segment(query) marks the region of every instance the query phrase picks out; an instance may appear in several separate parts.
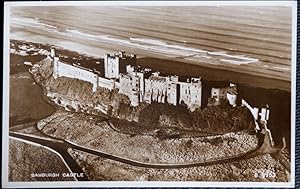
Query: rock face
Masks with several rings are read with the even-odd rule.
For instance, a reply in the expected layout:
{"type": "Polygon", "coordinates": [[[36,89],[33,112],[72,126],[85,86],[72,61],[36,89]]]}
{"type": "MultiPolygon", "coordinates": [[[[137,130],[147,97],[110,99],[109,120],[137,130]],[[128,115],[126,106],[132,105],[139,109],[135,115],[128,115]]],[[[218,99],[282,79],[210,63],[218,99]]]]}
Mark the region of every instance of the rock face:
{"type": "Polygon", "coordinates": [[[39,62],[39,68],[33,72],[39,83],[45,87],[47,96],[51,98],[52,101],[68,110],[72,110],[94,114],[104,113],[116,118],[125,120],[138,122],[144,126],[167,126],[182,128],[195,129],[204,132],[223,133],[243,130],[247,130],[255,128],[251,115],[246,108],[240,107],[232,107],[227,104],[223,104],[219,106],[211,106],[191,112],[185,107],[182,105],[175,106],[167,104],[152,103],[152,104],[142,104],[138,107],[131,107],[129,98],[127,96],[118,93],[118,89],[110,90],[104,88],[98,87],[96,92],[92,93],[92,86],[90,83],[76,79],[73,79],[65,77],[60,77],[55,80],[52,76],[53,71],[50,57],[39,62]]]}

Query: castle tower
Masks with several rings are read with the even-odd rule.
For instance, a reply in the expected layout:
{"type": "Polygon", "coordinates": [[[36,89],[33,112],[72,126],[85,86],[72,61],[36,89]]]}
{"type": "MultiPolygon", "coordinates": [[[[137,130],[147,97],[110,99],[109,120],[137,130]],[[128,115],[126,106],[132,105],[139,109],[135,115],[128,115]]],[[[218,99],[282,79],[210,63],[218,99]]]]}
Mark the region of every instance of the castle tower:
{"type": "Polygon", "coordinates": [[[119,77],[119,65],[120,59],[119,61],[119,56],[112,56],[108,54],[105,54],[104,61],[104,66],[105,76],[106,78],[110,78],[111,80],[111,78],[118,79],[119,77]]]}
{"type": "Polygon", "coordinates": [[[120,54],[109,55],[111,54],[105,54],[104,61],[104,67],[105,77],[108,78],[115,79],[119,79],[119,74],[122,73],[126,73],[126,66],[129,65],[135,65],[136,63],[136,55],[132,54],[128,55],[124,54],[126,53],[122,51],[118,53],[120,54]]]}

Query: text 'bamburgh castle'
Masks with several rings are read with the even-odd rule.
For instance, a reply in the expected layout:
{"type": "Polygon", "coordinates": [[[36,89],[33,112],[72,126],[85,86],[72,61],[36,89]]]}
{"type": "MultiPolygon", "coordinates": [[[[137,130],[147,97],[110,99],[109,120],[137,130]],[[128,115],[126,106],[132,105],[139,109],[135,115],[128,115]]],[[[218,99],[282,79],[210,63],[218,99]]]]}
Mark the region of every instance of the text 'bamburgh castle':
{"type": "MultiPolygon", "coordinates": [[[[178,76],[171,75],[163,76],[158,72],[152,72],[151,69],[143,68],[136,66],[137,56],[132,54],[128,55],[123,52],[114,55],[106,54],[104,58],[104,77],[101,77],[99,72],[80,66],[74,64],[72,65],[60,61],[58,57],[55,57],[54,48],[51,51],[51,56],[54,60],[54,65],[53,74],[54,78],[63,76],[83,80],[91,83],[93,87],[93,92],[97,91],[97,87],[102,87],[109,90],[118,89],[119,93],[123,94],[129,97],[132,106],[134,107],[138,106],[140,102],[144,102],[150,104],[151,102],[168,103],[173,105],[184,104],[192,111],[201,107],[202,93],[202,85],[201,78],[188,78],[183,81],[180,80],[178,76]]],[[[220,90],[216,89],[211,91],[213,92],[212,97],[218,100],[222,95],[228,100],[231,105],[235,106],[237,94],[229,91],[222,94],[220,90]]]]}

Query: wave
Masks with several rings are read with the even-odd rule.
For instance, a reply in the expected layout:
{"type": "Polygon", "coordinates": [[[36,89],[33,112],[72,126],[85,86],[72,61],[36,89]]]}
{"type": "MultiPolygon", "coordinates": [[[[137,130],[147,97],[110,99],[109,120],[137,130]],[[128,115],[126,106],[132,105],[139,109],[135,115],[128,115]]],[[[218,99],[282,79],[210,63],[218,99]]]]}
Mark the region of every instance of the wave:
{"type": "Polygon", "coordinates": [[[273,67],[273,69],[281,70],[286,71],[290,71],[291,69],[291,67],[281,67],[275,66],[277,67],[273,67]]]}
{"type": "Polygon", "coordinates": [[[40,22],[38,18],[33,19],[33,18],[17,17],[12,17],[10,21],[11,23],[27,25],[32,25],[32,24],[34,25],[43,27],[48,28],[57,29],[58,27],[56,26],[47,24],[40,22]]]}
{"type": "MultiPolygon", "coordinates": [[[[212,52],[196,48],[189,47],[176,44],[168,44],[163,41],[155,39],[139,38],[135,38],[131,37],[123,39],[118,38],[106,35],[95,35],[72,29],[61,29],[56,26],[43,23],[37,18],[11,17],[11,24],[37,28],[41,30],[60,35],[82,39],[112,44],[117,44],[121,46],[127,46],[125,47],[135,48],[143,50],[150,51],[164,55],[169,57],[186,59],[204,62],[210,64],[229,65],[227,64],[237,65],[246,64],[257,63],[260,61],[258,59],[247,57],[243,55],[230,55],[225,52],[212,52]]],[[[187,46],[186,42],[183,43],[187,46]]]]}
{"type": "Polygon", "coordinates": [[[167,45],[166,43],[159,40],[153,39],[136,38],[134,38],[130,37],[130,39],[129,37],[130,41],[143,43],[153,45],[167,45]]]}

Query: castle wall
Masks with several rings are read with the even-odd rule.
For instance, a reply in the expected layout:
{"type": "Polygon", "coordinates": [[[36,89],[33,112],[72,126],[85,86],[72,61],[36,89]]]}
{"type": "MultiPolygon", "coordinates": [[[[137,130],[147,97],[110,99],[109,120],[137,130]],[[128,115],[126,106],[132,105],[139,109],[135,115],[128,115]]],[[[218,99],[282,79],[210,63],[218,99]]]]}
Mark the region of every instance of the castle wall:
{"type": "Polygon", "coordinates": [[[59,60],[55,58],[54,65],[54,76],[55,78],[64,76],[67,77],[81,80],[89,82],[93,85],[93,92],[95,92],[98,84],[98,75],[92,72],[78,67],[60,62],[59,60]]]}
{"type": "Polygon", "coordinates": [[[188,106],[190,106],[191,103],[190,94],[189,84],[187,83],[181,82],[179,83],[180,87],[180,93],[179,102],[180,104],[184,103],[188,106]]]}
{"type": "Polygon", "coordinates": [[[115,88],[115,80],[111,79],[101,78],[103,77],[98,77],[98,86],[104,88],[111,90],[115,88]]]}
{"type": "Polygon", "coordinates": [[[200,108],[201,106],[201,99],[202,89],[201,82],[199,81],[195,82],[188,83],[186,82],[179,82],[180,88],[180,92],[179,103],[183,103],[187,105],[188,108],[192,111],[193,111],[197,108],[200,108]]]}
{"type": "Polygon", "coordinates": [[[144,101],[148,103],[154,102],[165,103],[167,95],[167,84],[166,80],[163,79],[163,77],[160,77],[160,79],[156,79],[156,78],[151,77],[147,79],[145,79],[145,92],[144,101]]]}
{"type": "Polygon", "coordinates": [[[215,98],[216,100],[225,99],[226,99],[227,88],[212,88],[211,91],[211,98],[215,98]]]}
{"type": "Polygon", "coordinates": [[[138,76],[130,75],[120,74],[119,78],[120,80],[120,84],[119,93],[123,94],[129,97],[130,101],[131,101],[131,105],[134,106],[134,107],[139,105],[139,95],[140,97],[139,90],[140,87],[139,82],[140,78],[138,76]]]}
{"type": "Polygon", "coordinates": [[[266,123],[269,119],[270,110],[269,110],[268,106],[266,107],[261,108],[251,107],[251,105],[249,105],[243,98],[242,100],[242,106],[244,106],[249,109],[249,110],[253,116],[253,117],[255,121],[257,131],[258,130],[260,129],[258,124],[257,121],[259,121],[263,123],[263,124],[267,124],[266,123]]]}
{"type": "Polygon", "coordinates": [[[260,118],[261,121],[265,122],[269,120],[269,114],[270,110],[267,108],[261,108],[261,110],[259,114],[260,118]]]}
{"type": "Polygon", "coordinates": [[[168,103],[173,105],[177,105],[177,84],[175,83],[168,83],[167,86],[167,101],[168,103]]]}
{"type": "Polygon", "coordinates": [[[256,128],[258,130],[260,129],[258,123],[257,124],[259,110],[258,109],[258,108],[253,107],[249,104],[243,99],[242,98],[242,103],[241,105],[246,107],[251,113],[255,122],[256,128]]]}
{"type": "Polygon", "coordinates": [[[139,79],[139,83],[140,89],[139,87],[140,98],[139,96],[140,102],[143,102],[144,95],[145,89],[144,77],[144,73],[135,71],[135,70],[134,66],[128,65],[126,67],[126,71],[127,75],[137,76],[139,79]]]}
{"type": "Polygon", "coordinates": [[[200,81],[196,83],[191,83],[190,89],[191,91],[191,107],[189,107],[193,110],[197,109],[195,108],[199,108],[201,107],[202,93],[202,85],[200,81]]]}
{"type": "Polygon", "coordinates": [[[167,101],[168,103],[173,105],[177,105],[177,88],[178,78],[179,80],[178,76],[169,76],[166,78],[167,82],[167,101]]]}
{"type": "Polygon", "coordinates": [[[152,101],[152,84],[151,80],[147,79],[145,79],[145,87],[144,96],[143,98],[144,102],[148,103],[149,105],[152,101]]]}

